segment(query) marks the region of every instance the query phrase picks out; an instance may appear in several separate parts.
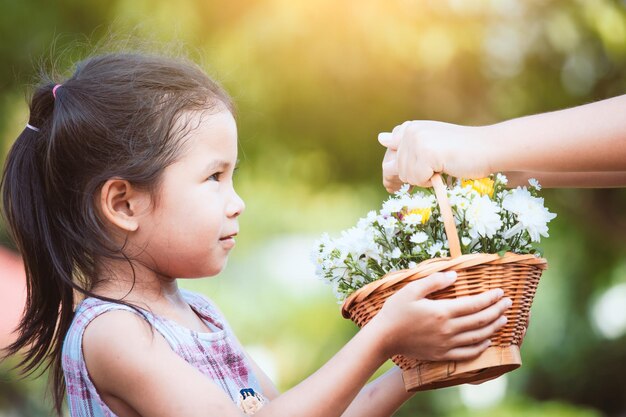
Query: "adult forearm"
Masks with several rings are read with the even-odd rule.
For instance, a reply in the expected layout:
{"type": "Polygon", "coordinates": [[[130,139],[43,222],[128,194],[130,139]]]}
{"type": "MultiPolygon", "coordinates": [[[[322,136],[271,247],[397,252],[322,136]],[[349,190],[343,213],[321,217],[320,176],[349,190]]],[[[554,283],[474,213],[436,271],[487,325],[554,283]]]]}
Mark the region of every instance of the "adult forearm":
{"type": "Polygon", "coordinates": [[[533,178],[537,179],[543,188],[603,188],[626,187],[626,171],[588,172],[542,172],[504,172],[509,181],[507,186],[512,187],[528,185],[528,179],[533,178]]]}
{"type": "Polygon", "coordinates": [[[486,139],[485,148],[488,152],[489,164],[492,172],[513,171],[590,172],[617,171],[626,171],[626,94],[618,97],[568,109],[518,118],[485,127],[486,139]]]}
{"type": "Polygon", "coordinates": [[[402,372],[398,367],[394,367],[389,371],[364,387],[356,398],[350,405],[342,417],[386,417],[390,416],[405,402],[415,394],[406,392],[402,378],[402,372]]]}

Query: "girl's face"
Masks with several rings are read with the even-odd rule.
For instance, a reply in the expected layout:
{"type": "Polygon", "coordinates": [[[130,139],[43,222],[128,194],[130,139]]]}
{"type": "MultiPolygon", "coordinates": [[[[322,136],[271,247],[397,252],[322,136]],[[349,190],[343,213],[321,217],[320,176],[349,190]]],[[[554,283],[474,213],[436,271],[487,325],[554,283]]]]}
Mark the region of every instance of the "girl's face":
{"type": "Polygon", "coordinates": [[[219,273],[225,266],[229,252],[235,245],[234,237],[239,231],[237,218],[246,207],[233,188],[233,173],[237,159],[237,132],[235,120],[229,111],[224,110],[217,113],[203,115],[199,112],[191,112],[185,115],[194,129],[185,137],[181,156],[176,162],[165,169],[155,207],[149,212],[138,230],[143,236],[145,261],[154,266],[156,272],[165,277],[186,278],[210,276],[219,273]]]}

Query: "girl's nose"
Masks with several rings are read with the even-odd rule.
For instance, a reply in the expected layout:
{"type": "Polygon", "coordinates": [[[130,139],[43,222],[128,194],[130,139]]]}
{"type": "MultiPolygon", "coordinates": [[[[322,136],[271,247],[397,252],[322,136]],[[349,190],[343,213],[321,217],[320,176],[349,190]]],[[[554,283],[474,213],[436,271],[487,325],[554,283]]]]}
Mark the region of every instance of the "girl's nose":
{"type": "Polygon", "coordinates": [[[236,217],[240,215],[245,209],[245,203],[237,193],[233,189],[233,196],[228,204],[226,209],[227,213],[226,213],[228,217],[236,217]]]}

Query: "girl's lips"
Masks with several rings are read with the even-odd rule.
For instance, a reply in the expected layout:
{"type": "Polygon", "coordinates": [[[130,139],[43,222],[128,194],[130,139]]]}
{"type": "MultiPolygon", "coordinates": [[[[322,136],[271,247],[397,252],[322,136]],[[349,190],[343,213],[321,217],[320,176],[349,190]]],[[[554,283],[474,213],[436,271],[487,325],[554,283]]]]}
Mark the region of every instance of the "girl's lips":
{"type": "Polygon", "coordinates": [[[234,238],[237,234],[236,233],[219,239],[223,247],[227,249],[230,249],[235,246],[235,242],[236,243],[234,238]]]}

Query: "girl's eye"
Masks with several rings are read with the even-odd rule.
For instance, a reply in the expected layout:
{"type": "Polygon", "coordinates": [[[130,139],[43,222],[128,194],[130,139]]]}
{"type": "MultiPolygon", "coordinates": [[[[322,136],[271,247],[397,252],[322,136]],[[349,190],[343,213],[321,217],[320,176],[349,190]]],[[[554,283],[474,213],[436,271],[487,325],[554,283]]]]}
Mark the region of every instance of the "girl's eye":
{"type": "Polygon", "coordinates": [[[221,173],[218,172],[213,174],[206,179],[209,181],[219,181],[219,178],[221,173]]]}

